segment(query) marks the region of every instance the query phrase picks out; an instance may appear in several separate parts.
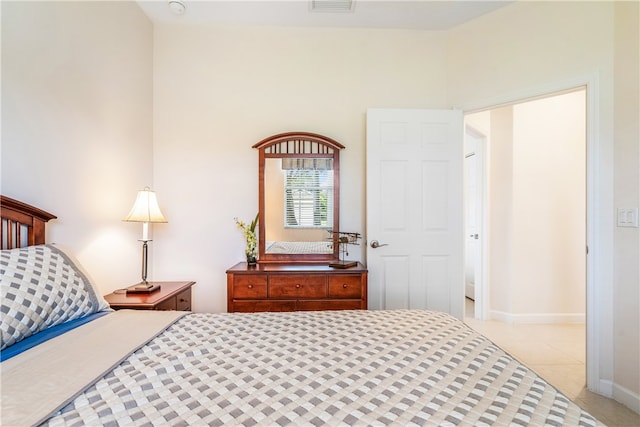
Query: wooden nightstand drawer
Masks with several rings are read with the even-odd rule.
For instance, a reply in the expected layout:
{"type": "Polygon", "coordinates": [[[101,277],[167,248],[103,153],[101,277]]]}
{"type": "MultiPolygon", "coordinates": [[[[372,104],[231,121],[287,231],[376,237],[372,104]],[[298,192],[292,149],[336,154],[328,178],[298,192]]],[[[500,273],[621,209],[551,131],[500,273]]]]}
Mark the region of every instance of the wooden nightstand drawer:
{"type": "Polygon", "coordinates": [[[326,276],[322,275],[283,275],[281,276],[271,276],[269,286],[269,298],[325,298],[327,295],[326,276]]]}
{"type": "Polygon", "coordinates": [[[329,298],[348,298],[357,299],[362,297],[362,290],[361,277],[352,275],[337,275],[329,277],[329,298]]]}
{"type": "Polygon", "coordinates": [[[154,310],[165,311],[170,310],[175,311],[176,309],[176,300],[175,296],[174,296],[157,304],[154,308],[154,310]]]}
{"type": "Polygon", "coordinates": [[[191,287],[176,296],[176,310],[181,311],[191,311],[191,287]]]}
{"type": "Polygon", "coordinates": [[[239,275],[236,279],[233,285],[233,298],[240,299],[260,299],[267,298],[267,276],[251,275],[239,275]]]}

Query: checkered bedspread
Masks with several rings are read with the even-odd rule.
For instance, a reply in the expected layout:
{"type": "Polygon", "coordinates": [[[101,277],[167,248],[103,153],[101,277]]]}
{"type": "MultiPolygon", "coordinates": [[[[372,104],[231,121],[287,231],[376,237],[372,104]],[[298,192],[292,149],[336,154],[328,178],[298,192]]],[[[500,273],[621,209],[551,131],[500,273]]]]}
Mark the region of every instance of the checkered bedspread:
{"type": "Polygon", "coordinates": [[[192,314],[185,316],[133,354],[47,422],[51,425],[246,425],[466,425],[550,425],[595,426],[596,420],[530,370],[461,322],[445,314],[423,311],[401,310],[234,314],[192,314]]]}

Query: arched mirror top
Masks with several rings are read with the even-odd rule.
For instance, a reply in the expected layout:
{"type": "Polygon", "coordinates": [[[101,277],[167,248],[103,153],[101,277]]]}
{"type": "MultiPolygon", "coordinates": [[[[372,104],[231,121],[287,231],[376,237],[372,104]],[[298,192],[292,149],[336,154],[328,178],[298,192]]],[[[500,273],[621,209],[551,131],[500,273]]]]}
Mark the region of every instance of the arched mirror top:
{"type": "Polygon", "coordinates": [[[329,262],[339,258],[339,249],[333,239],[339,229],[339,182],[340,170],[339,155],[344,146],[331,138],[316,133],[302,132],[289,132],[270,136],[252,146],[259,151],[259,261],[264,263],[273,262],[293,262],[302,263],[329,262]]]}
{"type": "Polygon", "coordinates": [[[290,132],[270,136],[252,146],[270,157],[282,157],[299,155],[315,157],[332,157],[338,151],[345,148],[342,144],[328,137],[314,133],[302,132],[290,132]]]}

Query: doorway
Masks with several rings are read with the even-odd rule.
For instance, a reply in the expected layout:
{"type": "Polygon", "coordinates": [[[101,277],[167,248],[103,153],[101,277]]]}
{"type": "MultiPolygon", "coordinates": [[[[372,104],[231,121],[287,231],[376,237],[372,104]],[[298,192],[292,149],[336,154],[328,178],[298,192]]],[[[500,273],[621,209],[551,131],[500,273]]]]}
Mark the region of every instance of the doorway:
{"type": "MultiPolygon", "coordinates": [[[[478,289],[476,284],[474,305],[468,298],[466,316],[478,319],[491,319],[515,325],[537,323],[557,324],[561,323],[586,324],[586,273],[587,211],[586,154],[587,150],[586,123],[586,87],[476,112],[465,116],[465,124],[481,131],[486,135],[485,177],[486,189],[482,200],[485,204],[484,243],[479,249],[483,251],[482,264],[487,272],[482,289],[487,300],[478,299],[478,289]],[[475,304],[482,302],[487,309],[483,316],[474,315],[475,304]]],[[[467,237],[476,233],[465,231],[467,237]]]]}

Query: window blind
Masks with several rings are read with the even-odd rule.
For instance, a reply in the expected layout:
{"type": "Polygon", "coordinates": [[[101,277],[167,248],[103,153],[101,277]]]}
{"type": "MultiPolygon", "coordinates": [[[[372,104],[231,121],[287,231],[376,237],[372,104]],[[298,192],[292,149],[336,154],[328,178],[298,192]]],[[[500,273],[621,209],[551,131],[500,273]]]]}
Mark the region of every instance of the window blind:
{"type": "Polygon", "coordinates": [[[285,193],[284,226],[290,228],[331,228],[333,224],[333,171],[329,169],[285,169],[285,193]]]}

